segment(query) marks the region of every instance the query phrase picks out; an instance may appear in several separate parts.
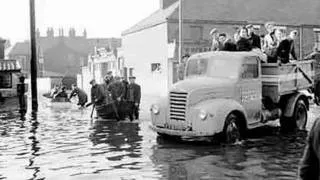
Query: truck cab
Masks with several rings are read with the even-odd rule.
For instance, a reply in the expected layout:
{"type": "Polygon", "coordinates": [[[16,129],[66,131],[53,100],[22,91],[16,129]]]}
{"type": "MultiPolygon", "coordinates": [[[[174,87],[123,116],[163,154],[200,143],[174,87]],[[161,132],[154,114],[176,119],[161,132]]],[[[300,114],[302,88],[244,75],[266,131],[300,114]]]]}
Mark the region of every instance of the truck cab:
{"type": "MultiPolygon", "coordinates": [[[[287,77],[276,75],[273,77],[263,74],[263,66],[259,55],[252,52],[207,52],[193,55],[188,59],[185,71],[185,79],[173,85],[169,91],[168,95],[152,105],[151,110],[152,123],[151,128],[160,135],[175,136],[213,136],[217,134],[224,134],[227,140],[234,141],[243,137],[247,129],[262,125],[270,120],[274,120],[279,118],[284,119],[282,124],[286,124],[293,115],[294,107],[288,108],[288,104],[290,100],[290,106],[294,106],[298,99],[302,100],[304,111],[302,116],[304,127],[307,119],[305,115],[308,108],[308,99],[295,88],[292,92],[289,86],[284,92],[283,84],[280,78],[285,79],[287,77]]],[[[274,69],[279,69],[278,65],[272,65],[264,70],[264,74],[273,73],[274,69]]],[[[294,87],[308,88],[313,85],[309,83],[305,86],[295,84],[294,87]]]]}

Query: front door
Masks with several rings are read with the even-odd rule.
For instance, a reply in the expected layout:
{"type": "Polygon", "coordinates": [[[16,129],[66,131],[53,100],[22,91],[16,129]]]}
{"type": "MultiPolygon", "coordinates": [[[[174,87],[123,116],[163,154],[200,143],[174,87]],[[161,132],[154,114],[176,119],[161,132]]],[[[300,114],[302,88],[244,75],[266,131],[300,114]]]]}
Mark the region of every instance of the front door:
{"type": "Polygon", "coordinates": [[[246,59],[242,65],[242,69],[240,77],[241,78],[239,86],[240,92],[240,101],[243,106],[245,109],[247,114],[248,124],[253,124],[259,122],[261,117],[261,109],[262,87],[262,83],[259,75],[260,70],[261,70],[259,61],[260,60],[255,57],[251,57],[247,59],[246,59]]]}

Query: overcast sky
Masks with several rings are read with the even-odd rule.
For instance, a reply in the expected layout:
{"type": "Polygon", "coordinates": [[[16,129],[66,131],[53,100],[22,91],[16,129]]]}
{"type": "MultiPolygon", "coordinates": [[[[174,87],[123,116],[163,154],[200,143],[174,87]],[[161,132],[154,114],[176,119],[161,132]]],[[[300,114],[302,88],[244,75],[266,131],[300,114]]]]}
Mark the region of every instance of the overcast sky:
{"type": "MultiPolygon", "coordinates": [[[[70,27],[74,27],[79,35],[85,27],[87,29],[88,37],[120,37],[122,32],[136,23],[146,17],[159,8],[159,0],[36,0],[36,26],[41,30],[41,35],[46,35],[46,27],[54,27],[57,34],[58,34],[58,28],[63,27],[65,36],[67,34],[70,27]]],[[[29,0],[0,0],[0,5],[1,9],[0,14],[0,37],[7,39],[9,39],[14,42],[28,39],[30,34],[29,29],[29,0]]]]}

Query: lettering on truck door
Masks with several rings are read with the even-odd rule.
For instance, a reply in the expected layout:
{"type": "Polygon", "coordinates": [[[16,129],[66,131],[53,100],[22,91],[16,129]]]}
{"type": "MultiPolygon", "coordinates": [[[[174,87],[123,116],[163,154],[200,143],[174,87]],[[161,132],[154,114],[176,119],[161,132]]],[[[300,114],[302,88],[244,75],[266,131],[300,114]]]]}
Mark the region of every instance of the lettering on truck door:
{"type": "Polygon", "coordinates": [[[240,76],[240,83],[239,81],[240,89],[240,103],[242,104],[246,111],[248,120],[248,124],[254,123],[258,121],[260,121],[261,106],[261,102],[262,84],[259,73],[260,69],[260,65],[259,61],[260,60],[255,57],[248,57],[250,58],[246,59],[242,65],[242,70],[240,76]]]}

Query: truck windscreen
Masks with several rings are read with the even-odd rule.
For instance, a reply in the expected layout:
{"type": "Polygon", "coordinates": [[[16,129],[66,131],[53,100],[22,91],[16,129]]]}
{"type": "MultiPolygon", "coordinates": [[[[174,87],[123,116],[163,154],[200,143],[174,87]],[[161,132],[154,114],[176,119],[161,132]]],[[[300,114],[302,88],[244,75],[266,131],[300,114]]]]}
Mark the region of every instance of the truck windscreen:
{"type": "Polygon", "coordinates": [[[241,61],[237,61],[225,59],[216,59],[210,58],[212,59],[200,58],[189,59],[186,70],[186,75],[187,77],[198,76],[207,76],[221,78],[229,78],[233,79],[238,78],[241,61]]]}

